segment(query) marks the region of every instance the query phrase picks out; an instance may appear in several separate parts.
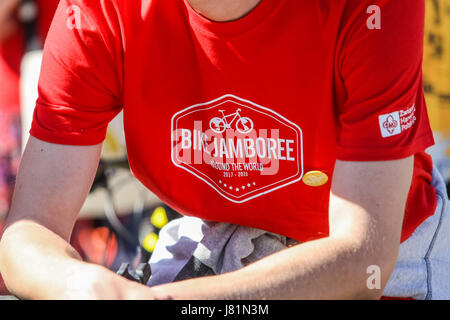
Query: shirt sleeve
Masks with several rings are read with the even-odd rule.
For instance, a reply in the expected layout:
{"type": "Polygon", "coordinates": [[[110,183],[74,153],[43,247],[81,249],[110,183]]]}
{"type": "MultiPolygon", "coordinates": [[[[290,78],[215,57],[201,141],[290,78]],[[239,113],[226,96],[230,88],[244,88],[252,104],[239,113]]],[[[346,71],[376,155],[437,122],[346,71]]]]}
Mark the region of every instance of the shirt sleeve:
{"type": "Polygon", "coordinates": [[[38,87],[39,95],[34,112],[30,134],[39,139],[52,143],[74,145],[92,145],[100,143],[105,139],[108,124],[120,111],[122,107],[122,44],[119,19],[115,2],[110,0],[61,0],[48,34],[44,49],[41,72],[38,87]]]}
{"type": "Polygon", "coordinates": [[[343,20],[337,47],[336,71],[337,70],[337,112],[338,119],[337,158],[341,160],[354,161],[376,161],[402,159],[421,151],[434,144],[427,113],[422,82],[422,69],[424,22],[424,0],[387,0],[377,1],[378,6],[372,6],[373,1],[361,0],[349,0],[343,20]]]}

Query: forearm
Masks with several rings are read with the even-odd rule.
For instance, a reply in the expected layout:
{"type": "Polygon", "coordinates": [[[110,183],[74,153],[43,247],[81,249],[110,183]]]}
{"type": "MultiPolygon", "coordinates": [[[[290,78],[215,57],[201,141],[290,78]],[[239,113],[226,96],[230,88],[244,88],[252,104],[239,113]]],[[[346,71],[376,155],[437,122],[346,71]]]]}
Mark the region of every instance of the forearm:
{"type": "Polygon", "coordinates": [[[389,277],[392,266],[383,264],[384,258],[377,259],[375,254],[362,245],[350,243],[344,239],[337,239],[326,238],[309,242],[281,251],[242,269],[231,273],[215,276],[188,280],[161,286],[155,288],[162,294],[174,299],[377,299],[382,294],[381,290],[369,290],[366,286],[366,282],[369,275],[366,273],[367,267],[371,264],[379,264],[381,269],[388,272],[383,277],[389,277]],[[369,256],[374,258],[370,264],[367,262],[369,256]]]}
{"type": "Polygon", "coordinates": [[[0,271],[9,290],[17,296],[23,299],[120,299],[122,292],[121,287],[129,282],[103,267],[83,262],[78,254],[65,240],[46,228],[32,221],[20,221],[6,229],[0,243],[0,271]]]}
{"type": "Polygon", "coordinates": [[[17,177],[14,195],[7,221],[7,225],[0,243],[0,271],[10,291],[21,298],[32,299],[118,299],[125,298],[129,288],[135,289],[135,284],[101,266],[85,263],[69,243],[71,235],[77,216],[88,193],[95,175],[101,150],[101,144],[93,146],[65,146],[47,143],[31,137],[21,160],[21,165],[17,177]]]}

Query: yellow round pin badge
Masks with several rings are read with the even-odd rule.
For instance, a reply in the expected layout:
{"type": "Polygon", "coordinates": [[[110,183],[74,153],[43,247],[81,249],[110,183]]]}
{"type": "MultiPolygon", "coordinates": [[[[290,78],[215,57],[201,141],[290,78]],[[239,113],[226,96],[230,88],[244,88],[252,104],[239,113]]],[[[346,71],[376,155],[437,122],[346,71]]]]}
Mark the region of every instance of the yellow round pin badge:
{"type": "Polygon", "coordinates": [[[321,186],[327,183],[328,181],[328,175],[323,172],[319,171],[310,171],[304,175],[302,179],[303,181],[306,185],[316,187],[321,186]]]}

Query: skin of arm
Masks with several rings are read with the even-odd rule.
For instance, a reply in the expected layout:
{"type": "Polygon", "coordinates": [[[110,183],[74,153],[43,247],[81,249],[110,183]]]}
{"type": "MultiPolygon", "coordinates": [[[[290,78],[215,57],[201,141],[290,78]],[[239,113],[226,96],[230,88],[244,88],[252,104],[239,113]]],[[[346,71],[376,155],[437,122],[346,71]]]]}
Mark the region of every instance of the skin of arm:
{"type": "Polygon", "coordinates": [[[133,289],[136,285],[103,267],[83,262],[77,252],[68,244],[76,218],[89,191],[96,171],[102,146],[66,146],[47,143],[31,137],[22,158],[11,208],[6,222],[6,226],[0,242],[0,271],[9,290],[21,299],[122,299],[122,285],[133,289]]]}
{"type": "Polygon", "coordinates": [[[82,262],[77,253],[68,243],[74,222],[92,183],[102,146],[82,147],[54,145],[31,138],[21,163],[12,206],[7,222],[7,227],[0,242],[0,270],[10,291],[22,298],[45,299],[379,299],[394,267],[398,253],[403,214],[412,176],[413,158],[381,162],[353,162],[337,161],[334,173],[330,203],[330,237],[297,245],[267,257],[240,270],[226,274],[183,281],[151,288],[126,280],[103,267],[82,262]],[[380,290],[369,290],[366,285],[368,276],[367,269],[372,264],[381,268],[382,284],[380,290]]]}

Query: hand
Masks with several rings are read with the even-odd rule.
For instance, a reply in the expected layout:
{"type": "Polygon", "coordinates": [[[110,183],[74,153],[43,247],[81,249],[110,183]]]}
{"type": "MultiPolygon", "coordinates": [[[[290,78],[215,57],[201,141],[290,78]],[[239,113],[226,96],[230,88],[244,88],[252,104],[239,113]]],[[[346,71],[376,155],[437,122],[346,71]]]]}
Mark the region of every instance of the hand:
{"type": "Polygon", "coordinates": [[[126,300],[172,300],[173,298],[167,293],[166,286],[162,285],[153,287],[146,286],[133,281],[126,281],[128,282],[121,290],[121,299],[126,300]]]}
{"type": "Polygon", "coordinates": [[[0,3],[0,43],[7,39],[15,30],[17,27],[17,22],[14,16],[15,9],[19,6],[20,0],[2,0],[0,3]]]}

